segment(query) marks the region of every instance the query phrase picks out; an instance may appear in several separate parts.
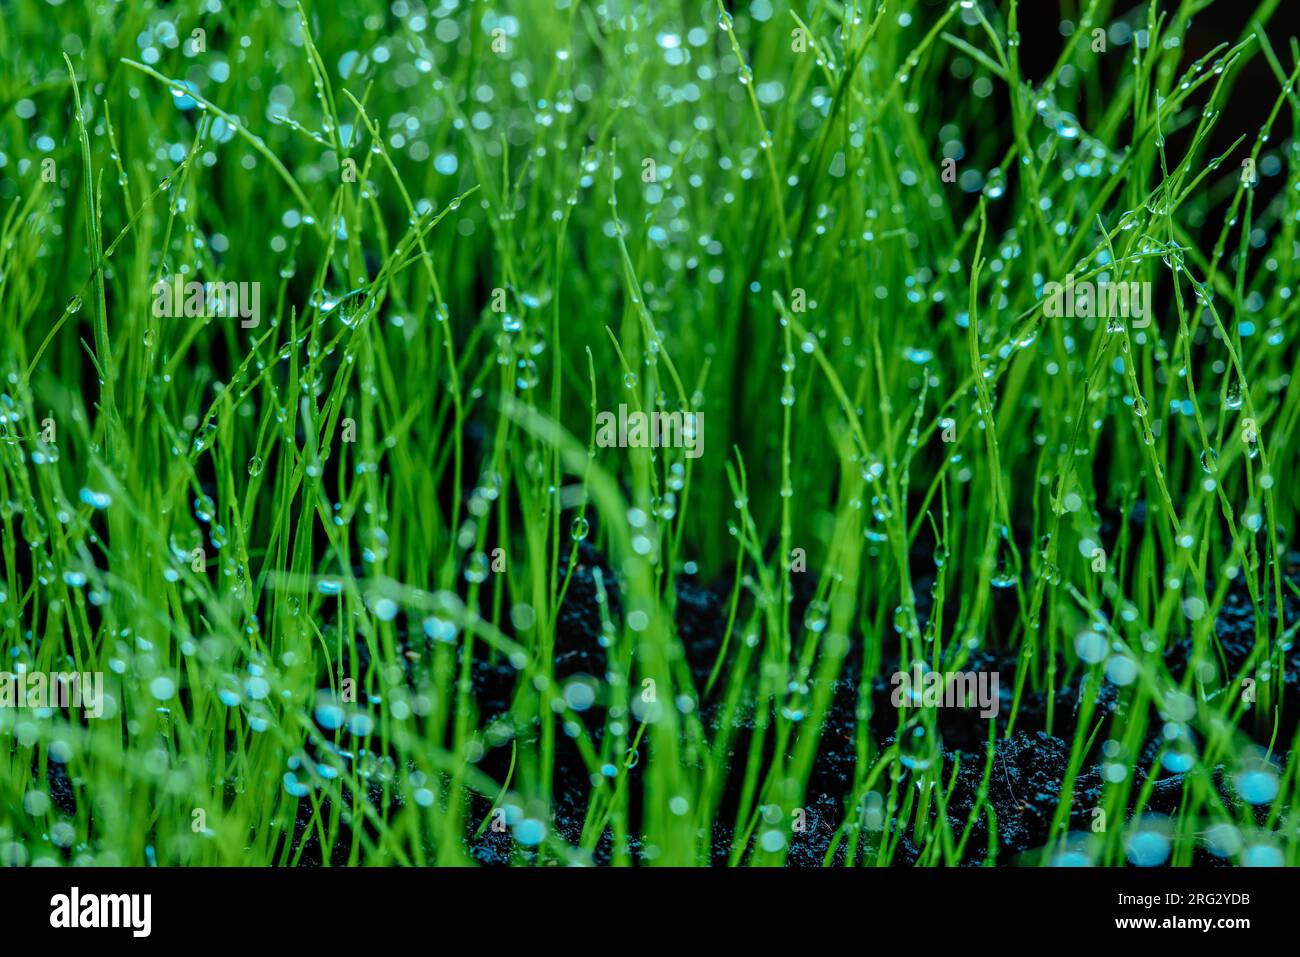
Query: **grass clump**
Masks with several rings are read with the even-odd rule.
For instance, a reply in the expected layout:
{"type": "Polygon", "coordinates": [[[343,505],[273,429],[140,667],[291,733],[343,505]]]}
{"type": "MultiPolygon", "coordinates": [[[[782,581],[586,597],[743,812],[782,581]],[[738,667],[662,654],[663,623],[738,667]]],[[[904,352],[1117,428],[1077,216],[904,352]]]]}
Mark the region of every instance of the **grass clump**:
{"type": "Polygon", "coordinates": [[[41,706],[0,708],[0,843],[6,863],[231,864],[652,864],[1261,863],[1294,864],[1296,553],[1296,305],[1300,158],[1294,141],[1300,50],[1279,22],[1282,5],[1014,3],[640,2],[201,3],[18,7],[0,22],[0,414],[0,653],[9,672],[104,674],[104,715],[41,706]],[[1001,677],[996,718],[890,705],[891,676],[918,667],[1001,677]],[[601,430],[621,414],[678,418],[659,448],[601,430]],[[1097,303],[1120,283],[1147,307],[1100,316],[1097,303]],[[158,287],[201,290],[158,309],[158,287]]]}

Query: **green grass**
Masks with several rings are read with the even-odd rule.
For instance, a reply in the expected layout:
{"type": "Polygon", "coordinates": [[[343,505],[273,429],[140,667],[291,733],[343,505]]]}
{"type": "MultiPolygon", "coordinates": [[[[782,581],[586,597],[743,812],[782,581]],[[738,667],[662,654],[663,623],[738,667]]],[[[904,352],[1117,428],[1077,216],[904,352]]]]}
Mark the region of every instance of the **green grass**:
{"type": "MultiPolygon", "coordinates": [[[[1197,767],[1252,767],[1278,713],[1295,623],[1262,612],[1287,597],[1288,532],[1296,527],[1298,228],[1297,45],[1268,0],[1193,58],[1182,41],[1204,3],[1063,5],[1054,68],[1028,75],[1019,29],[1027,4],[748,3],[584,1],[293,3],[6,4],[0,21],[0,652],[9,670],[106,672],[112,703],[108,720],[0,708],[0,844],[5,862],[293,864],[299,802],[320,844],[354,864],[467,864],[466,836],[486,827],[467,795],[512,808],[516,863],[586,860],[607,827],[615,863],[705,864],[724,788],[739,794],[730,862],[780,865],[788,850],[754,850],[747,840],[801,808],[833,682],[852,653],[876,674],[888,636],[913,660],[956,671],[977,646],[1017,653],[1016,702],[1107,666],[1078,659],[1078,636],[1091,632],[1134,666],[1123,723],[1085,715],[1071,741],[1071,774],[1082,771],[1091,737],[1115,742],[1104,832],[1088,835],[1095,863],[1122,864],[1151,788],[1134,771],[1154,707],[1185,722],[1197,767]],[[584,534],[617,569],[621,616],[602,603],[609,646],[596,709],[579,716],[554,670],[558,619],[584,534]],[[674,580],[688,567],[724,589],[725,649],[707,683],[723,718],[704,722],[674,623],[674,580]],[[1074,278],[1153,283],[1157,308],[1151,327],[1045,316],[1043,284],[1074,278]],[[596,446],[596,413],[628,407],[704,413],[704,455],[596,446]],[[261,284],[261,322],[154,316],[152,284],[175,276],[261,284]],[[577,848],[549,827],[558,739],[572,734],[596,780],[577,848]],[[511,661],[519,673],[506,744],[471,695],[471,654],[511,661]],[[1230,587],[1245,588],[1256,611],[1255,652],[1244,669],[1223,667],[1213,625],[1230,587]],[[373,662],[339,731],[316,725],[366,657],[373,662]],[[911,556],[918,540],[938,542],[928,624],[911,556]],[[1147,515],[1096,561],[1103,515],[1128,516],[1141,502],[1147,515]],[[1205,670],[1173,680],[1164,653],[1186,637],[1205,670]],[[48,800],[48,764],[66,765],[76,814],[48,800]],[[754,715],[756,744],[726,759],[740,713],[754,715]],[[797,574],[816,582],[806,618],[791,621],[797,574]],[[490,748],[510,748],[508,781],[479,767],[490,748]],[[1263,127],[1236,127],[1245,101],[1269,106],[1263,127]],[[401,672],[424,629],[443,636],[401,672]],[[1092,51],[1093,27],[1112,27],[1107,52],[1092,51]]],[[[911,756],[869,731],[864,693],[853,778],[833,842],[859,846],[868,791],[934,865],[957,861],[969,823],[945,813],[953,763],[937,759],[932,712],[897,718],[930,753],[911,756]]],[[[1198,833],[1225,821],[1295,865],[1296,765],[1287,763],[1259,820],[1223,800],[1208,775],[1192,775],[1171,829],[1173,864],[1189,864],[1198,833]]],[[[1068,846],[1065,797],[1050,850],[1068,846]]],[[[866,862],[889,863],[897,847],[885,840],[866,862]]]]}

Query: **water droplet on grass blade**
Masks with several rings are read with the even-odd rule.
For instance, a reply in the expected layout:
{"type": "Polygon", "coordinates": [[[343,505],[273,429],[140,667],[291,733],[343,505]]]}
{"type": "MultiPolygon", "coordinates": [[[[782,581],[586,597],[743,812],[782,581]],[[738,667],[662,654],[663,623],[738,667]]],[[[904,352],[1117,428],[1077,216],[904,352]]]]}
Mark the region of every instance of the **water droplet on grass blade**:
{"type": "Polygon", "coordinates": [[[104,510],[111,504],[112,500],[110,495],[106,492],[96,492],[87,487],[83,487],[80,492],[80,498],[82,502],[98,510],[104,510]]]}
{"type": "Polygon", "coordinates": [[[479,584],[486,580],[490,567],[488,556],[484,553],[480,551],[474,553],[469,557],[463,574],[465,579],[472,584],[479,584]]]}
{"type": "Polygon", "coordinates": [[[532,360],[521,359],[517,361],[516,384],[520,390],[525,391],[536,387],[539,380],[539,375],[536,364],[532,360]]]}
{"type": "Polygon", "coordinates": [[[433,641],[446,644],[450,644],[454,642],[457,632],[457,627],[452,621],[432,614],[423,620],[423,629],[426,636],[433,641]]]}
{"type": "Polygon", "coordinates": [[[1139,828],[1130,835],[1126,842],[1127,858],[1133,865],[1141,867],[1154,867],[1163,864],[1168,858],[1171,846],[1163,825],[1163,819],[1148,819],[1143,820],[1139,828]]]}
{"type": "Polygon", "coordinates": [[[514,828],[514,835],[517,841],[526,846],[538,846],[545,837],[546,829],[544,822],[535,818],[524,818],[517,823],[514,828]]]}
{"type": "Polygon", "coordinates": [[[1011,542],[1008,530],[1003,526],[999,531],[994,561],[993,571],[990,577],[990,584],[996,588],[1008,588],[1018,584],[1020,568],[1018,554],[1011,542]]]}
{"type": "Polygon", "coordinates": [[[1190,730],[1183,724],[1172,722],[1165,726],[1164,733],[1166,748],[1161,758],[1161,763],[1165,770],[1174,773],[1186,773],[1194,767],[1198,756],[1198,751],[1190,730]]]}
{"type": "Polygon", "coordinates": [[[1246,758],[1232,778],[1233,789],[1247,803],[1258,806],[1270,804],[1279,792],[1279,779],[1275,768],[1261,757],[1252,755],[1246,758]]]}
{"type": "Polygon", "coordinates": [[[937,732],[929,731],[919,719],[912,719],[899,735],[899,759],[903,766],[914,772],[926,771],[937,762],[939,755],[939,745],[937,732]]]}

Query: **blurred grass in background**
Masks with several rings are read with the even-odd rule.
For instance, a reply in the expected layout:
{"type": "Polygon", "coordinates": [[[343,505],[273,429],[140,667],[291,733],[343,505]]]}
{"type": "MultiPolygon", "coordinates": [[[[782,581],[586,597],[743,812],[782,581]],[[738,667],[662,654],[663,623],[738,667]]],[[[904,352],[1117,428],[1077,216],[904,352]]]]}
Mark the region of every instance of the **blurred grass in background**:
{"type": "MultiPolygon", "coordinates": [[[[907,719],[902,747],[869,729],[871,679],[889,654],[955,671],[978,649],[1015,656],[1015,698],[1110,674],[1131,716],[1112,727],[1088,708],[1068,744],[1073,775],[1100,739],[1114,739],[1103,805],[1117,822],[1144,800],[1136,763],[1151,734],[1201,768],[1250,768],[1276,785],[1256,819],[1192,774],[1172,832],[1177,864],[1210,822],[1238,824],[1265,860],[1293,862],[1294,770],[1263,762],[1255,743],[1285,756],[1295,724],[1282,711],[1294,622],[1284,616],[1296,463],[1296,45],[1265,1],[1227,33],[1194,26],[1200,3],[1139,6],[1004,3],[663,2],[209,3],[0,4],[0,412],[0,649],[9,670],[106,672],[113,699],[109,720],[0,709],[0,844],[6,862],[156,863],[462,863],[496,806],[505,810],[516,861],[587,861],[608,827],[602,861],[706,864],[719,826],[734,862],[781,863],[786,839],[749,842],[801,808],[833,685],[849,659],[863,684],[836,840],[859,840],[864,793],[875,790],[929,863],[955,862],[967,823],[942,812],[951,769],[929,714],[907,719]],[[580,540],[608,558],[620,600],[599,602],[606,670],[590,680],[595,708],[554,670],[580,540]],[[595,447],[594,415],[621,405],[704,414],[705,454],[595,447]],[[1067,278],[1152,283],[1153,324],[1045,318],[1042,289],[1067,278]],[[173,278],[260,284],[261,324],[154,316],[152,286],[173,278]],[[674,614],[680,575],[718,586],[726,624],[710,682],[692,681],[674,614]],[[587,767],[579,830],[554,826],[558,750],[571,737],[587,767]],[[1251,608],[1248,666],[1228,666],[1213,627],[1233,588],[1251,608]],[[516,677],[504,722],[476,702],[474,661],[509,663],[516,677]],[[1164,656],[1182,640],[1198,666],[1172,675],[1164,656]],[[729,755],[741,712],[760,743],[729,755]]],[[[1143,822],[1091,835],[1090,860],[1121,863],[1143,822]]],[[[1068,793],[1051,835],[1065,847],[1068,793]]]]}

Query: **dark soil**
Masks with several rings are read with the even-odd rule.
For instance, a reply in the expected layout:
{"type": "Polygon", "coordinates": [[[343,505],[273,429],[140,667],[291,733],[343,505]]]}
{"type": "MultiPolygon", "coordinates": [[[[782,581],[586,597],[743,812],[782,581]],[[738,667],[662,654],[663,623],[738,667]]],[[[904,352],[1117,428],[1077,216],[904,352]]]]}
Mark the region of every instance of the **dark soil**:
{"type": "MultiPolygon", "coordinates": [[[[969,656],[959,670],[997,672],[1000,703],[992,771],[985,800],[965,846],[963,862],[978,865],[988,855],[990,816],[996,825],[997,864],[1007,864],[1044,846],[1059,801],[1081,703],[1093,703],[1089,727],[1108,717],[1125,718],[1120,702],[1130,697],[1108,681],[1074,674],[1059,660],[1049,733],[1047,691],[1026,686],[1010,737],[1006,736],[1018,669],[1015,654],[980,648],[969,656]]],[[[801,867],[848,863],[848,834],[857,831],[856,864],[872,860],[882,833],[840,826],[859,814],[852,808],[859,714],[866,717],[873,741],[886,746],[898,729],[898,710],[891,705],[888,676],[898,669],[897,646],[882,649],[883,663],[863,690],[861,636],[857,636],[834,685],[805,795],[803,828],[789,831],[788,864],[801,867]]],[[[555,672],[559,680],[577,674],[604,676],[605,662],[593,569],[600,568],[613,620],[619,616],[618,579],[600,554],[584,541],[562,608],[556,638],[555,672]]],[[[732,577],[725,571],[714,588],[686,575],[676,581],[676,623],[698,696],[702,696],[725,632],[732,577]]],[[[944,708],[936,711],[946,769],[961,762],[946,812],[958,835],[979,801],[990,728],[976,709],[944,708]]],[[[724,731],[730,735],[730,775],[722,793],[712,835],[701,835],[701,847],[714,865],[727,862],[735,839],[725,823],[733,820],[740,800],[740,775],[758,724],[752,700],[723,729],[718,681],[711,698],[698,702],[709,738],[724,731]]],[[[582,829],[590,787],[589,772],[569,740],[557,735],[554,822],[556,834],[574,845],[582,829]]],[[[1215,625],[1225,662],[1235,673],[1254,647],[1255,611],[1243,588],[1233,589],[1215,625]]],[[[1134,800],[1148,774],[1157,779],[1144,813],[1175,814],[1182,800],[1184,775],[1169,773],[1158,760],[1160,741],[1151,736],[1135,770],[1134,800]]],[[[1106,738],[1105,726],[1073,783],[1069,812],[1070,830],[1087,833],[1102,790],[1100,743],[1106,738]]],[[[507,711],[517,678],[508,665],[474,661],[475,698],[484,719],[507,711]]],[[[471,855],[481,863],[503,865],[522,852],[509,833],[488,832],[467,842],[471,855]]],[[[1300,714],[1300,653],[1291,651],[1281,740],[1288,740],[1300,714]]],[[[793,576],[792,628],[797,637],[817,583],[808,573],[793,576]]],[[[927,575],[934,567],[923,555],[914,573],[921,621],[929,616],[927,575]]],[[[894,864],[911,865],[920,857],[910,827],[897,840],[894,864]]],[[[632,833],[638,824],[640,788],[638,768],[631,769],[629,787],[632,833]]],[[[481,769],[500,778],[509,748],[495,748],[484,758],[481,769]]],[[[1185,668],[1190,646],[1180,641],[1165,655],[1175,677],[1185,668]]],[[[613,847],[607,830],[588,859],[595,864],[607,863],[613,847]]],[[[1215,773],[1215,784],[1229,807],[1236,801],[1220,767],[1215,773]]],[[[598,748],[603,720],[589,713],[588,727],[598,748]]],[[[477,799],[470,820],[481,821],[490,808],[486,799],[477,799]]],[[[1300,601],[1287,597],[1286,621],[1300,617],[1300,601]]],[[[774,756],[771,729],[762,742],[765,762],[774,756]]],[[[1211,865],[1224,863],[1198,849],[1194,863],[1211,865]]],[[[741,636],[733,635],[722,679],[737,650],[741,636]]],[[[1140,510],[1129,513],[1129,523],[1142,523],[1140,510]]],[[[1011,621],[1016,609],[994,610],[1011,621]]],[[[1276,623],[1276,608],[1269,607],[1270,626],[1276,623]]],[[[639,858],[640,847],[632,841],[632,859],[639,858]]],[[[1152,714],[1153,736],[1162,722],[1152,714]]],[[[754,850],[753,835],[744,853],[754,850]]]]}

